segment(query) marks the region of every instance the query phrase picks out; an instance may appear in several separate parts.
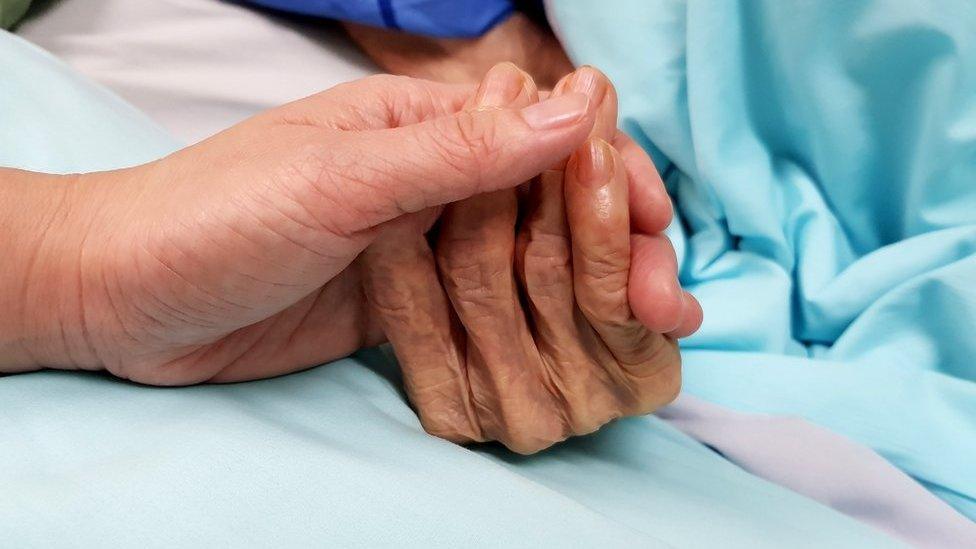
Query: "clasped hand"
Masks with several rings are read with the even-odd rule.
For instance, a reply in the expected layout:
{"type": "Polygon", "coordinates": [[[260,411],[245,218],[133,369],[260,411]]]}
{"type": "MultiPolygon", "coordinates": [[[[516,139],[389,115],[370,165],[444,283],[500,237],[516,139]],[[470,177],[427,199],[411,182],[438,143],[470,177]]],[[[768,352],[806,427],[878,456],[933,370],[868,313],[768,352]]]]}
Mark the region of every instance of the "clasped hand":
{"type": "Polygon", "coordinates": [[[530,77],[510,63],[495,66],[477,88],[382,75],[350,83],[267,112],[156,162],[123,170],[60,178],[49,185],[58,210],[12,280],[20,281],[18,338],[3,345],[0,366],[8,372],[43,367],[101,369],[141,383],[165,385],[239,381],[283,374],[341,357],[363,347],[390,341],[402,366],[407,392],[428,432],[456,442],[499,440],[516,452],[533,453],[571,435],[591,432],[613,418],[650,412],[674,398],[680,386],[680,359],[675,339],[692,333],[701,321],[699,304],[678,286],[674,253],[662,231],[671,219],[670,202],[648,156],[616,128],[616,95],[604,75],[589,67],[567,75],[543,101],[530,77]]]}

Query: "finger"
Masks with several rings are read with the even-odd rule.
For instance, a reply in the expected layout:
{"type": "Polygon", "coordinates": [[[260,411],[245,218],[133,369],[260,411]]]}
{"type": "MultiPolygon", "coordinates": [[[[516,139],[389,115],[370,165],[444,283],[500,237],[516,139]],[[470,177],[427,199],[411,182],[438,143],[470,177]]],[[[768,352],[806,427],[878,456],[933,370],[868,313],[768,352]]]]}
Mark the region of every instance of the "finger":
{"type": "MultiPolygon", "coordinates": [[[[566,218],[563,186],[564,170],[562,166],[544,172],[532,184],[532,188],[527,198],[528,212],[520,228],[517,270],[539,298],[540,305],[546,309],[541,317],[548,325],[558,321],[563,330],[573,326],[572,312],[575,308],[570,260],[569,230],[566,218]]],[[[591,136],[611,135],[616,132],[616,94],[608,79],[593,67],[585,66],[561,78],[552,93],[553,97],[570,93],[583,93],[589,97],[591,108],[595,110],[596,116],[591,136]]]]}
{"type": "Polygon", "coordinates": [[[647,234],[653,234],[663,231],[670,223],[673,215],[671,202],[662,180],[649,155],[632,139],[622,132],[617,131],[611,142],[619,152],[628,177],[631,224],[634,230],[647,234]]]}
{"type": "Polygon", "coordinates": [[[343,232],[356,233],[401,215],[496,190],[515,187],[568,155],[584,140],[594,121],[585,95],[569,94],[521,108],[499,108],[470,110],[397,129],[342,133],[340,139],[330,138],[318,162],[323,168],[311,181],[318,195],[330,205],[331,224],[343,232]]]}
{"type": "Polygon", "coordinates": [[[450,84],[409,77],[382,74],[337,85],[327,90],[290,103],[266,113],[282,123],[312,126],[340,130],[369,130],[399,127],[457,113],[475,92],[477,86],[468,84],[450,84]]]}
{"type": "Polygon", "coordinates": [[[690,336],[700,328],[703,320],[703,311],[701,305],[691,293],[683,291],[683,311],[682,320],[677,327],[667,334],[673,338],[681,338],[690,336]]]}
{"type": "MultiPolygon", "coordinates": [[[[424,428],[430,433],[457,442],[484,440],[474,403],[466,369],[465,336],[441,285],[432,253],[421,230],[428,227],[403,226],[412,216],[406,216],[386,224],[385,229],[363,256],[368,299],[399,359],[407,392],[419,415],[424,428]]],[[[492,68],[466,106],[471,109],[487,106],[499,106],[511,103],[523,94],[527,103],[535,91],[515,66],[508,65],[492,68]]]]}
{"type": "Polygon", "coordinates": [[[628,381],[623,387],[630,390],[630,398],[625,401],[627,413],[642,413],[652,410],[674,398],[680,386],[680,359],[673,339],[648,330],[633,314],[628,297],[631,266],[631,242],[628,197],[628,183],[619,154],[607,142],[591,138],[571,159],[567,166],[565,195],[573,250],[574,288],[579,308],[615,358],[628,381]]]}
{"type": "Polygon", "coordinates": [[[634,234],[631,239],[632,251],[631,255],[632,261],[630,276],[629,303],[634,314],[649,330],[659,333],[671,333],[683,325],[685,312],[685,299],[677,278],[677,266],[675,253],[669,239],[661,233],[654,235],[634,234]]]}
{"type": "Polygon", "coordinates": [[[442,283],[467,334],[468,374],[485,437],[500,441],[516,452],[531,453],[562,439],[568,434],[566,423],[557,414],[557,404],[543,383],[542,365],[522,310],[512,271],[514,240],[514,226],[517,210],[515,197],[511,191],[497,191],[492,194],[448,206],[441,220],[441,228],[436,246],[437,260],[442,283]]]}
{"type": "Polygon", "coordinates": [[[424,237],[414,232],[401,231],[390,233],[373,243],[362,255],[365,292],[372,312],[378,320],[399,361],[407,394],[417,411],[422,425],[428,433],[459,443],[484,440],[471,396],[464,353],[464,336],[439,281],[432,253],[424,237]]]}
{"type": "Polygon", "coordinates": [[[650,235],[636,234],[631,238],[632,260],[630,279],[629,300],[634,314],[647,328],[653,331],[666,334],[673,338],[687,337],[695,332],[701,325],[703,314],[700,304],[691,294],[681,289],[678,279],[676,257],[671,241],[663,234],[650,235]]]}
{"type": "MultiPolygon", "coordinates": [[[[585,65],[565,76],[557,82],[551,96],[556,97],[570,93],[580,93],[586,95],[590,100],[590,107],[594,112],[595,120],[588,137],[596,137],[608,141],[612,139],[617,132],[617,115],[618,105],[616,91],[609,79],[601,71],[591,66],[585,65]]],[[[565,160],[555,167],[565,168],[565,160]]]]}
{"type": "MultiPolygon", "coordinates": [[[[527,211],[521,223],[517,242],[516,267],[539,349],[548,365],[547,372],[552,386],[565,406],[565,412],[574,434],[582,434],[592,432],[619,414],[620,406],[614,388],[615,382],[608,371],[596,363],[611,363],[613,359],[577,309],[574,291],[570,232],[566,217],[562,168],[546,170],[533,184],[525,200],[527,211]],[[607,355],[594,359],[593,352],[607,355]]],[[[585,67],[561,80],[553,93],[557,95],[574,91],[586,92],[598,113],[593,132],[611,133],[616,128],[616,101],[609,82],[597,70],[585,67]]]]}
{"type": "Polygon", "coordinates": [[[535,334],[536,344],[548,367],[546,371],[551,387],[564,407],[567,420],[574,434],[588,434],[619,415],[620,406],[615,387],[617,380],[599,364],[612,363],[613,359],[577,307],[573,286],[571,242],[565,211],[562,174],[549,170],[534,182],[527,198],[528,208],[518,236],[516,255],[516,267],[535,334]]]}
{"type": "MultiPolygon", "coordinates": [[[[566,437],[567,429],[543,381],[540,359],[523,312],[513,274],[513,253],[517,212],[517,199],[514,189],[504,189],[448,205],[442,217],[436,250],[441,279],[467,335],[468,372],[485,437],[499,440],[516,452],[531,453],[566,437]]],[[[476,100],[487,105],[519,105],[535,101],[537,93],[530,77],[510,65],[493,68],[476,100]],[[491,85],[494,76],[500,77],[491,85]]]]}
{"type": "MultiPolygon", "coordinates": [[[[567,166],[564,194],[572,242],[572,259],[575,294],[579,308],[611,349],[637,352],[641,351],[634,343],[642,338],[643,328],[632,314],[627,298],[630,267],[630,234],[628,204],[628,184],[619,158],[610,145],[601,139],[590,139],[571,159],[567,166]]],[[[618,356],[623,362],[633,363],[639,361],[637,356],[618,356]]]]}

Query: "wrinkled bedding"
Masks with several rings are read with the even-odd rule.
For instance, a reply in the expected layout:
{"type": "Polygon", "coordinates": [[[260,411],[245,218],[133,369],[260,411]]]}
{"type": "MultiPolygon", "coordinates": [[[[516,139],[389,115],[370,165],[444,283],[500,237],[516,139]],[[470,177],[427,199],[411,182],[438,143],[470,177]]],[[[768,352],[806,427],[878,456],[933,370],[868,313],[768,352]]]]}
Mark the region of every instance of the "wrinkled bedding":
{"type": "Polygon", "coordinates": [[[670,229],[682,265],[681,277],[704,306],[705,321],[700,333],[685,342],[686,392],[743,411],[798,415],[871,447],[972,520],[976,514],[976,308],[976,14],[976,4],[965,0],[824,2],[619,0],[613,10],[582,2],[550,2],[549,13],[575,62],[600,65],[617,85],[624,127],[652,151],[674,198],[680,221],[670,229]]]}

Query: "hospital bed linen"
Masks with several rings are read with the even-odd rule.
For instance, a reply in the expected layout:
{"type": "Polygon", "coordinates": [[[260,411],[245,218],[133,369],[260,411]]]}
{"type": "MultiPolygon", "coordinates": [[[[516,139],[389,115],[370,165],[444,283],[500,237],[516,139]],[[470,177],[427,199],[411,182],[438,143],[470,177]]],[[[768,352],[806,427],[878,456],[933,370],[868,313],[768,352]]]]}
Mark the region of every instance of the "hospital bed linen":
{"type": "Polygon", "coordinates": [[[660,418],[706,445],[745,470],[818,501],[916,547],[951,547],[976,544],[976,523],[966,518],[874,452],[840,435],[799,418],[736,412],[686,394],[657,413],[660,418]]]}
{"type": "Polygon", "coordinates": [[[976,518],[976,245],[976,6],[968,0],[831,2],[616,0],[611,10],[604,3],[548,2],[549,15],[574,61],[601,66],[618,86],[623,126],[652,151],[675,200],[678,217],[670,232],[679,254],[682,280],[703,304],[705,319],[701,332],[684,342],[685,391],[704,399],[744,411],[801,416],[869,446],[970,518],[976,518]]]}
{"type": "Polygon", "coordinates": [[[16,33],[66,61],[78,72],[114,91],[184,143],[197,142],[262,110],[304,97],[342,83],[378,72],[375,66],[347,40],[342,30],[322,20],[306,20],[277,16],[240,4],[215,0],[61,0],[48,4],[39,4],[17,28],[16,33]]]}

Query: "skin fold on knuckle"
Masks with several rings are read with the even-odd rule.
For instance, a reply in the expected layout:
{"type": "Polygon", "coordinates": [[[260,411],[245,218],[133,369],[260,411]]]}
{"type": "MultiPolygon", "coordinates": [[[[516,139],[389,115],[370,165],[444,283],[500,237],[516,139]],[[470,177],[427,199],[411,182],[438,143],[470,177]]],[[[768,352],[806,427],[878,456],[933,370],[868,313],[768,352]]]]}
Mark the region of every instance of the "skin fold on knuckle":
{"type": "Polygon", "coordinates": [[[567,238],[561,235],[533,235],[532,240],[526,245],[522,260],[522,266],[525,288],[531,298],[562,297],[567,293],[571,293],[571,281],[572,269],[567,238]]]}
{"type": "Polygon", "coordinates": [[[323,152],[319,147],[311,147],[282,169],[284,184],[293,188],[295,197],[311,214],[313,223],[330,233],[342,238],[348,238],[358,231],[369,228],[362,220],[379,212],[379,205],[390,197],[373,183],[377,176],[383,177],[375,168],[368,168],[351,156],[323,152]]]}
{"type": "Polygon", "coordinates": [[[582,284],[577,284],[575,289],[578,305],[588,320],[596,327],[619,331],[634,324],[634,318],[628,300],[628,288],[625,277],[620,275],[596,278],[584,274],[582,278],[582,284]]]}
{"type": "Polygon", "coordinates": [[[468,351],[472,388],[472,402],[485,439],[499,441],[511,450],[521,454],[535,453],[565,439],[570,433],[556,401],[542,384],[541,366],[523,362],[524,351],[515,350],[509,342],[484,340],[480,342],[469,341],[468,351]]]}
{"type": "Polygon", "coordinates": [[[621,364],[633,395],[633,414],[642,414],[649,413],[673,401],[680,393],[682,382],[681,358],[676,341],[669,337],[652,333],[648,345],[648,358],[639,364],[621,364]]]}
{"type": "Polygon", "coordinates": [[[481,239],[442,232],[435,254],[442,282],[451,300],[459,308],[459,313],[479,316],[498,310],[498,306],[504,306],[513,295],[511,266],[512,246],[499,244],[487,240],[488,235],[481,239]]]}
{"type": "Polygon", "coordinates": [[[501,159],[503,153],[495,125],[483,113],[463,111],[454,116],[439,119],[439,123],[434,125],[435,130],[428,139],[431,148],[443,161],[448,166],[465,180],[473,182],[475,187],[466,194],[472,194],[475,190],[484,188],[485,181],[482,176],[501,159]]]}
{"type": "Polygon", "coordinates": [[[418,413],[422,427],[429,434],[459,444],[482,441],[483,437],[478,426],[461,407],[457,405],[453,396],[445,395],[442,390],[432,387],[425,390],[413,389],[411,399],[418,413]]]}
{"type": "Polygon", "coordinates": [[[573,387],[567,387],[563,389],[566,408],[564,412],[573,435],[578,436],[593,433],[609,422],[624,415],[613,391],[608,386],[608,382],[597,375],[602,369],[591,361],[585,364],[574,364],[570,367],[593,373],[577,381],[573,387]]]}
{"type": "Polygon", "coordinates": [[[546,428],[545,425],[531,424],[523,422],[507,427],[505,433],[498,438],[509,450],[522,455],[530,455],[540,452],[565,439],[566,435],[554,430],[546,428]]]}

